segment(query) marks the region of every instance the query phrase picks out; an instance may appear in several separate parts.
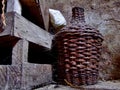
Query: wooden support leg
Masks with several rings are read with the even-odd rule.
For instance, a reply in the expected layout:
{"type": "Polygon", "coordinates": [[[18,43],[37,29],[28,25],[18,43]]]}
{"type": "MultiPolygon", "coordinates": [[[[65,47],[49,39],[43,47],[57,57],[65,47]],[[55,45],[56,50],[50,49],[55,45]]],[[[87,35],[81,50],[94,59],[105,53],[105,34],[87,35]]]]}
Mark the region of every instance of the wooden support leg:
{"type": "Polygon", "coordinates": [[[25,39],[22,39],[18,40],[18,41],[13,48],[12,53],[12,65],[8,66],[7,67],[7,72],[8,76],[7,74],[8,79],[7,82],[8,80],[8,85],[7,90],[10,90],[15,89],[16,90],[16,88],[20,89],[21,88],[22,80],[22,76],[23,66],[23,62],[27,62],[28,52],[28,41],[24,40],[25,39]]]}
{"type": "Polygon", "coordinates": [[[13,48],[12,55],[12,65],[20,65],[24,63],[22,62],[27,62],[28,54],[28,41],[24,40],[19,40],[13,48]]]}

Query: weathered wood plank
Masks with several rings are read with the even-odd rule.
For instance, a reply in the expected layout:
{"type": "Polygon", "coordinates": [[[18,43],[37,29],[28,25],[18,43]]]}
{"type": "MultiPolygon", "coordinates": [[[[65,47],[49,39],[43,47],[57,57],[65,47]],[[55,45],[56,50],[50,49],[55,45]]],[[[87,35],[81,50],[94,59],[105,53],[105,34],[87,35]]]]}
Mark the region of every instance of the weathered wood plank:
{"type": "Polygon", "coordinates": [[[12,53],[12,65],[20,65],[24,62],[27,62],[28,56],[28,41],[27,41],[23,39],[24,40],[19,40],[15,45],[13,48],[12,53]]]}
{"type": "Polygon", "coordinates": [[[40,8],[42,15],[44,23],[45,28],[48,32],[49,24],[49,4],[48,0],[39,0],[40,8]]]}
{"type": "Polygon", "coordinates": [[[7,0],[7,10],[5,11],[10,12],[16,12],[21,15],[22,11],[22,8],[20,3],[19,0],[7,0]]]}
{"type": "Polygon", "coordinates": [[[40,24],[43,24],[44,23],[44,26],[45,30],[48,31],[49,25],[49,10],[48,12],[49,6],[49,0],[20,0],[22,4],[29,8],[29,10],[33,16],[34,16],[38,19],[39,23],[40,24]],[[43,23],[41,23],[39,22],[43,22],[43,23]],[[39,4],[39,8],[38,6],[39,4]]]}
{"type": "Polygon", "coordinates": [[[53,36],[49,33],[36,25],[26,19],[20,15],[16,13],[12,12],[10,13],[6,13],[6,22],[7,24],[4,31],[0,33],[0,36],[9,35],[14,36],[20,38],[22,38],[34,43],[42,46],[47,48],[51,48],[52,38],[53,36]]]}
{"type": "Polygon", "coordinates": [[[48,64],[35,64],[27,63],[23,63],[22,79],[22,89],[20,90],[30,90],[26,88],[29,87],[31,87],[43,84],[47,83],[51,83],[52,81],[52,66],[48,64]]]}
{"type": "Polygon", "coordinates": [[[14,10],[14,4],[15,0],[7,0],[7,12],[15,11],[14,10]]]}
{"type": "Polygon", "coordinates": [[[52,39],[52,35],[46,31],[39,27],[27,20],[23,17],[16,13],[14,17],[14,29],[13,36],[14,36],[25,39],[29,41],[45,47],[47,48],[51,48],[52,39]]]}
{"type": "Polygon", "coordinates": [[[7,81],[8,87],[7,85],[5,90],[15,90],[19,89],[20,90],[21,86],[22,78],[22,66],[20,65],[9,65],[11,66],[7,66],[7,81]]]}

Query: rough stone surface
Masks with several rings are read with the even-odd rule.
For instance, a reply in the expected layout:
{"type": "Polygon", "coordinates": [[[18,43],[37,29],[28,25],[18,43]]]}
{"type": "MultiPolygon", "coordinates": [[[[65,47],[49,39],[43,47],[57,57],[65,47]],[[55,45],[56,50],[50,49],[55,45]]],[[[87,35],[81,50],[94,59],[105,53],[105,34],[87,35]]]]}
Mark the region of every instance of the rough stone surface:
{"type": "Polygon", "coordinates": [[[98,84],[94,85],[86,86],[82,86],[79,88],[72,88],[69,86],[55,85],[56,84],[47,85],[47,86],[36,89],[33,90],[120,90],[120,85],[119,81],[114,81],[110,82],[112,81],[102,82],[100,81],[98,84]]]}
{"type": "Polygon", "coordinates": [[[49,0],[51,3],[50,7],[56,9],[60,10],[63,14],[68,22],[69,22],[70,18],[72,14],[71,13],[71,8],[75,6],[79,6],[84,8],[85,10],[85,17],[86,23],[87,23],[92,26],[96,28],[103,34],[104,38],[102,54],[102,56],[100,64],[100,78],[101,80],[118,79],[120,78],[120,59],[120,40],[119,42],[120,34],[120,0],[49,0]]]}

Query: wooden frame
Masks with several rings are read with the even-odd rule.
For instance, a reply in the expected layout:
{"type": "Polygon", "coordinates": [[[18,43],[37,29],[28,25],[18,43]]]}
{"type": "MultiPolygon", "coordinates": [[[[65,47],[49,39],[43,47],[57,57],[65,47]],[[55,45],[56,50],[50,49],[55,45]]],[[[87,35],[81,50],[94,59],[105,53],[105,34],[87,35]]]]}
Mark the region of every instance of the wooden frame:
{"type": "Polygon", "coordinates": [[[3,90],[14,90],[18,89],[21,90],[32,90],[30,89],[34,86],[40,85],[44,83],[48,83],[52,82],[52,65],[50,64],[41,64],[29,63],[28,60],[29,42],[31,42],[40,46],[40,48],[44,48],[45,50],[49,50],[51,49],[52,41],[53,36],[49,33],[38,26],[34,24],[19,14],[15,12],[14,11],[14,4],[16,0],[7,0],[7,11],[5,15],[6,19],[6,25],[5,29],[1,32],[0,33],[0,44],[6,45],[5,47],[10,45],[7,43],[12,43],[12,64],[8,65],[0,65],[0,89],[3,90]]]}
{"type": "Polygon", "coordinates": [[[51,49],[52,40],[53,36],[49,33],[36,25],[25,19],[25,18],[18,14],[14,12],[10,12],[12,13],[6,13],[6,18],[7,16],[6,21],[7,25],[5,29],[1,34],[0,32],[0,36],[9,35],[14,36],[16,37],[25,39],[36,44],[40,45],[49,49],[51,49]]]}
{"type": "Polygon", "coordinates": [[[31,42],[38,45],[46,50],[52,49],[51,48],[52,38],[53,36],[46,31],[35,25],[20,15],[14,12],[8,12],[10,13],[6,13],[6,23],[7,23],[6,27],[4,31],[0,33],[0,44],[9,45],[9,43],[13,42],[15,44],[11,44],[13,45],[12,52],[12,64],[10,65],[0,65],[0,70],[3,72],[0,72],[0,88],[2,88],[2,90],[5,90],[5,88],[8,90],[12,89],[16,89],[15,90],[19,88],[21,90],[28,90],[33,86],[39,85],[45,83],[50,83],[52,80],[52,66],[49,64],[40,64],[30,63],[28,62],[28,58],[29,42],[31,42]]]}

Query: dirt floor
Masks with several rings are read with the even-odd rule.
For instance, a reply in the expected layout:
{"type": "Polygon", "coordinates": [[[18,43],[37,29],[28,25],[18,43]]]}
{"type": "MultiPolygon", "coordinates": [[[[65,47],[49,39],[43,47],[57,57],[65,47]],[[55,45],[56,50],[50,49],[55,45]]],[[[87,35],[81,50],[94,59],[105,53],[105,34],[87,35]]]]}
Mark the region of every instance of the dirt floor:
{"type": "Polygon", "coordinates": [[[81,88],[73,88],[69,86],[58,85],[52,84],[46,86],[36,89],[33,90],[120,90],[120,81],[106,81],[108,82],[99,81],[98,84],[94,85],[85,86],[81,86],[81,88]]]}

